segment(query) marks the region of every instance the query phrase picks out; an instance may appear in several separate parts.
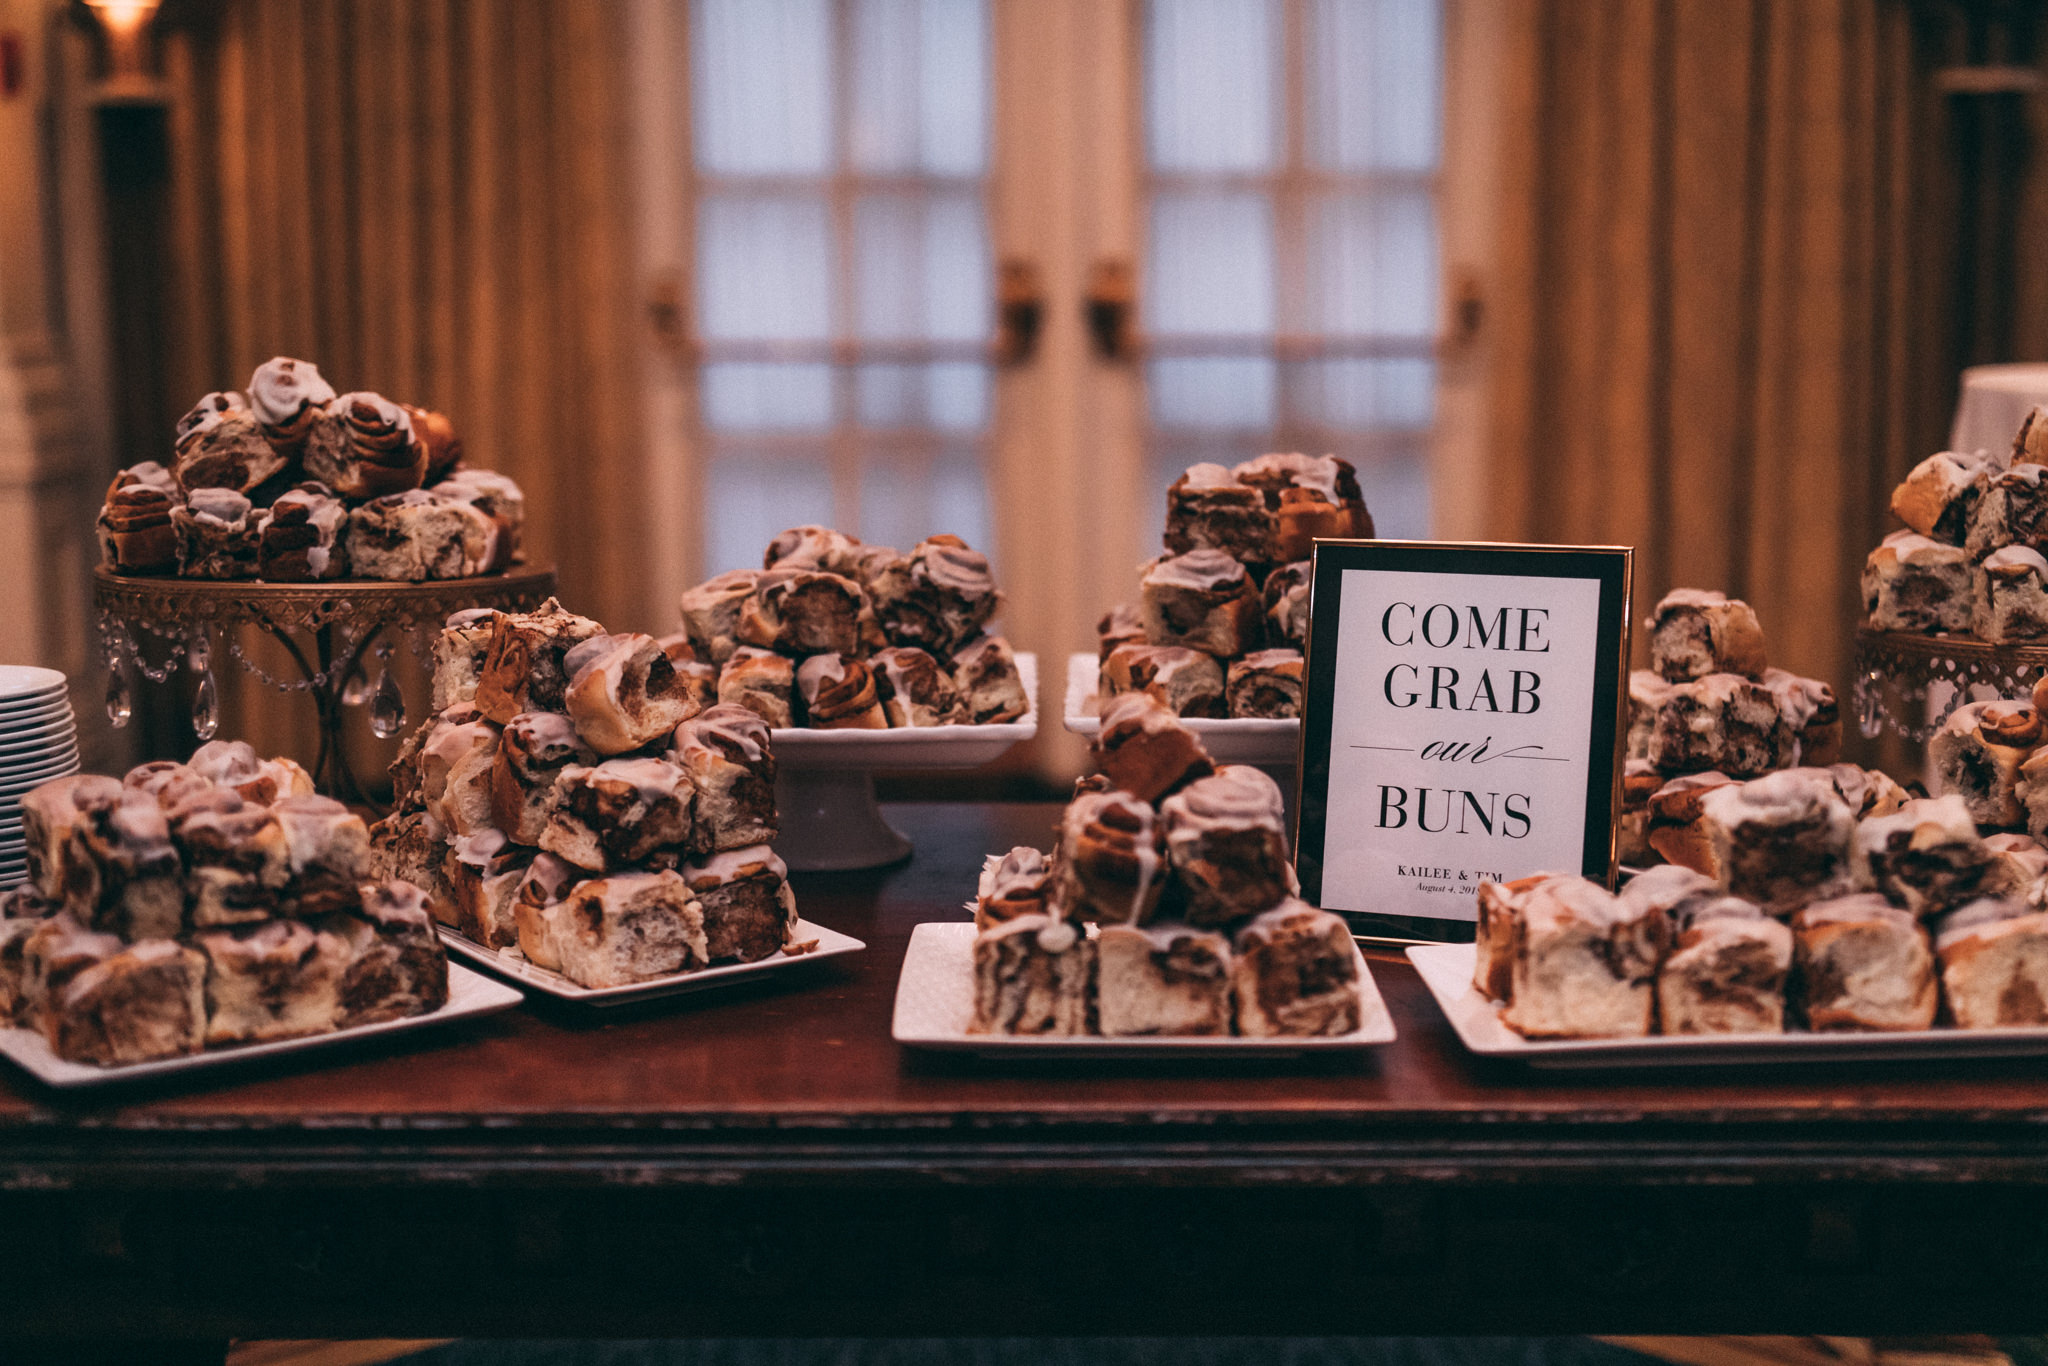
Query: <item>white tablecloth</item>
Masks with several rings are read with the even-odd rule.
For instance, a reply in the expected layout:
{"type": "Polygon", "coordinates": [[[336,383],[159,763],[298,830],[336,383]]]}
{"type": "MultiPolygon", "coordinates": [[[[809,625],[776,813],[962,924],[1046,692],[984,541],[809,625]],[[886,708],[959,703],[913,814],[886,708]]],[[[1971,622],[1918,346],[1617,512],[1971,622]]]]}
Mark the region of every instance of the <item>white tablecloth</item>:
{"type": "Polygon", "coordinates": [[[1972,367],[1963,372],[1960,396],[1949,441],[1949,449],[1957,452],[2008,451],[2023,418],[2035,404],[2048,405],[2048,364],[2001,364],[1972,367]]]}

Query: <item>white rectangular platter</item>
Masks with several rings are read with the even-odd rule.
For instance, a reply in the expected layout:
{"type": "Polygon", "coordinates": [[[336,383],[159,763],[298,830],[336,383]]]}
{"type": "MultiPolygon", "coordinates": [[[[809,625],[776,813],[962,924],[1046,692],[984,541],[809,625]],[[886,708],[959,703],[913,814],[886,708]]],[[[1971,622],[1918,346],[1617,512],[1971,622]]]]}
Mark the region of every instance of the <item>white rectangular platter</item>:
{"type": "Polygon", "coordinates": [[[991,1035],[970,1033],[974,988],[972,949],[977,930],[972,922],[929,922],[915,925],[902,967],[892,1021],[894,1040],[909,1047],[967,1053],[989,1058],[1058,1057],[1081,1059],[1155,1059],[1201,1057],[1283,1057],[1367,1048],[1394,1041],[1396,1030],[1364,958],[1358,955],[1361,1026],[1349,1034],[1324,1037],[1151,1036],[1139,1037],[991,1035]]]}
{"type": "Polygon", "coordinates": [[[449,999],[441,1008],[428,1014],[280,1041],[211,1048],[195,1054],[122,1066],[102,1067],[65,1061],[55,1055],[39,1032],[21,1028],[0,1029],[0,1053],[50,1087],[75,1089],[201,1072],[254,1059],[313,1052],[398,1033],[407,1033],[463,1019],[495,1014],[518,1004],[523,999],[519,990],[451,962],[449,966],[449,999]]]}
{"type": "Polygon", "coordinates": [[[798,943],[816,939],[816,948],[796,956],[781,954],[753,963],[718,966],[622,986],[596,989],[584,987],[553,971],[533,965],[516,948],[492,949],[479,945],[446,926],[438,926],[445,946],[455,953],[535,991],[560,1000],[591,1007],[609,1007],[744,983],[822,959],[865,949],[865,942],[800,919],[793,938],[798,943]]]}
{"type": "MultiPolygon", "coordinates": [[[[1266,766],[1294,766],[1298,761],[1300,723],[1298,719],[1236,719],[1184,718],[1184,724],[1198,735],[1213,759],[1220,763],[1243,763],[1266,766]]],[[[1069,732],[1092,737],[1100,731],[1098,711],[1099,663],[1095,655],[1078,653],[1069,656],[1063,722],[1069,732]]]]}
{"type": "Polygon", "coordinates": [[[979,767],[1001,756],[1016,744],[1034,739],[1038,729],[1039,685],[1036,655],[1028,651],[1016,654],[1019,675],[1027,697],[1029,710],[1019,721],[984,725],[958,724],[948,726],[826,730],[805,728],[777,728],[772,731],[772,749],[779,768],[801,770],[959,769],[979,767]]]}
{"type": "Polygon", "coordinates": [[[1541,1068],[1667,1067],[1740,1064],[1934,1060],[2048,1055],[2048,1028],[1976,1030],[1946,1029],[1905,1032],[1789,1032],[1773,1035],[1664,1036],[1578,1040],[1527,1040],[1499,1021],[1497,1007],[1471,984],[1476,949],[1470,944],[1410,946],[1405,952],[1466,1047],[1476,1055],[1522,1062],[1541,1068]]]}

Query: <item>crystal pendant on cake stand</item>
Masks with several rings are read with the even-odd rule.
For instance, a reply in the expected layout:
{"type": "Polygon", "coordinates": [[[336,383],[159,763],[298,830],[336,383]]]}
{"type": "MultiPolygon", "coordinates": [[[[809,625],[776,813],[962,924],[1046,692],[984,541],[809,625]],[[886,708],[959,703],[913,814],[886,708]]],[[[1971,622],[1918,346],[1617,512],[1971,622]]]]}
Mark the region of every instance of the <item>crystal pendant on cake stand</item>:
{"type": "Polygon", "coordinates": [[[163,684],[182,662],[194,677],[192,722],[201,739],[211,738],[220,723],[215,656],[223,648],[251,675],[283,693],[305,692],[314,704],[319,740],[318,756],[311,767],[319,792],[360,805],[375,807],[350,766],[344,737],[347,713],[367,703],[369,728],[380,738],[394,738],[406,723],[405,702],[389,660],[394,639],[437,631],[450,613],[472,607],[530,610],[555,592],[553,568],[520,567],[505,574],[421,583],[342,581],[298,584],[120,576],[96,569],[93,594],[110,675],[107,703],[108,720],[119,728],[133,716],[136,678],[163,684]],[[279,642],[297,670],[297,677],[272,675],[240,648],[235,632],[252,625],[279,642]],[[142,638],[153,637],[170,647],[162,666],[149,666],[142,638]]]}

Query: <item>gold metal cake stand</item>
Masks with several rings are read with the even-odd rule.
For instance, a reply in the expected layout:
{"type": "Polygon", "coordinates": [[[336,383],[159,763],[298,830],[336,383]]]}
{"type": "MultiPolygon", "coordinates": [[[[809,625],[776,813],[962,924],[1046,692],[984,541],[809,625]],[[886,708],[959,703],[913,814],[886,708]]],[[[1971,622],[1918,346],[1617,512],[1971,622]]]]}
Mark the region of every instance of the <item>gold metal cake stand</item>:
{"type": "Polygon", "coordinates": [[[2048,669],[2048,644],[1992,644],[1968,636],[1890,632],[1862,628],[1857,631],[1854,671],[1854,700],[1859,726],[1865,737],[1874,738],[1887,726],[1917,744],[1926,742],[1959,705],[1992,698],[2024,698],[2048,669]]]}
{"type": "Polygon", "coordinates": [[[342,735],[347,710],[367,704],[372,731],[385,739],[397,734],[405,721],[403,697],[387,664],[393,636],[410,635],[417,653],[450,613],[470,608],[531,609],[556,591],[555,569],[523,567],[502,574],[414,583],[356,580],[298,583],[117,576],[100,567],[94,576],[94,602],[110,679],[107,707],[111,723],[122,727],[133,713],[133,673],[161,683],[182,663],[197,677],[192,720],[201,739],[211,738],[218,724],[218,697],[211,664],[215,634],[248,672],[283,692],[307,691],[316,707],[320,745],[312,771],[319,791],[346,801],[371,805],[351,769],[342,735]],[[280,643],[298,669],[298,678],[273,676],[242,651],[234,630],[254,625],[280,643]],[[162,663],[150,664],[142,638],[169,643],[162,663]],[[381,676],[371,687],[363,666],[374,649],[381,676]]]}

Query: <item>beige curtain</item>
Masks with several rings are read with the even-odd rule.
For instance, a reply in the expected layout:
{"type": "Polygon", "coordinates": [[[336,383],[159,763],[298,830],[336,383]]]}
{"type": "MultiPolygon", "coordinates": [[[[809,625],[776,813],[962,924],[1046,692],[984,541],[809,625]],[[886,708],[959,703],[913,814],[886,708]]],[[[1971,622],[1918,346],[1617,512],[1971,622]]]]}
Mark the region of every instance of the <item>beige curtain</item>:
{"type": "MultiPolygon", "coordinates": [[[[173,123],[176,347],[170,391],[185,396],[243,384],[254,365],[279,352],[314,359],[340,388],[369,388],[450,412],[471,460],[512,474],[528,493],[530,557],[558,565],[565,602],[618,628],[670,629],[673,607],[648,601],[634,549],[662,531],[662,510],[645,505],[634,311],[622,6],[563,0],[225,0],[212,27],[176,35],[167,62],[178,97],[173,123]]],[[[248,686],[222,728],[278,749],[309,731],[310,709],[248,686]]]]}
{"type": "Polygon", "coordinates": [[[1674,585],[1720,588],[1754,603],[1779,665],[1830,680],[1847,703],[1860,562],[1885,531],[1888,492],[1912,462],[1940,446],[1954,389],[1930,350],[1942,301],[1916,292],[1920,261],[1943,259],[1912,210],[1910,157],[1928,113],[1905,4],[1887,0],[1535,0],[1514,7],[1505,86],[1505,197],[1496,304],[1492,474],[1499,476],[1492,531],[1502,538],[1637,546],[1636,615],[1674,585]]]}

